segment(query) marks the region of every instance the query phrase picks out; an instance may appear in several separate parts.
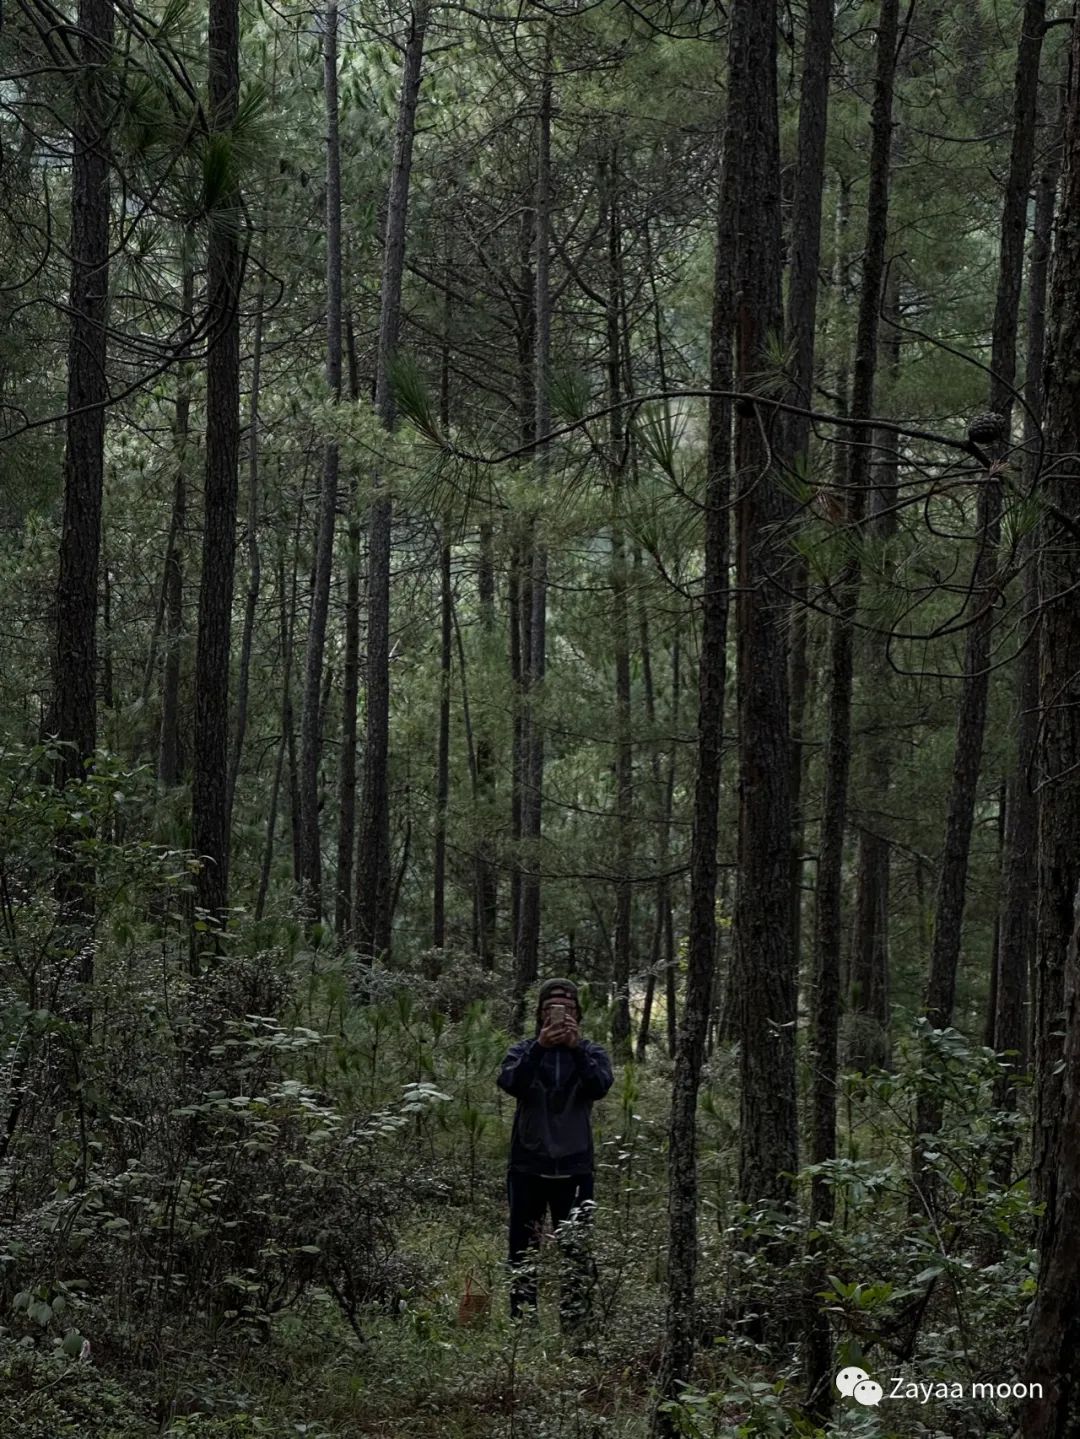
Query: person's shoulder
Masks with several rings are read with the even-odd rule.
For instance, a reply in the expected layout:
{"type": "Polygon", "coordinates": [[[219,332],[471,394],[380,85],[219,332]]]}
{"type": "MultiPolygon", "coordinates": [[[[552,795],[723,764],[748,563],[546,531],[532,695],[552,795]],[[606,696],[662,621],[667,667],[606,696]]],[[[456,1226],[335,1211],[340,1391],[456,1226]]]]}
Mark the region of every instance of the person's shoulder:
{"type": "Polygon", "coordinates": [[[607,1051],[601,1043],[595,1040],[588,1038],[583,1038],[581,1041],[582,1046],[587,1050],[593,1053],[603,1055],[606,1059],[608,1056],[607,1051]]]}

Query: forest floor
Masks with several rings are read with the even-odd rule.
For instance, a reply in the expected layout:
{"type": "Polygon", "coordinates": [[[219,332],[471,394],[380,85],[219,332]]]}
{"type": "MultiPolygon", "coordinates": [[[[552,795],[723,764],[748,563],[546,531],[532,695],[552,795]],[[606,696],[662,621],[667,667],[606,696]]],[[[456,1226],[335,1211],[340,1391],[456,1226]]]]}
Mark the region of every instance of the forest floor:
{"type": "MultiPolygon", "coordinates": [[[[389,1243],[373,1262],[383,1288],[365,1296],[349,1324],[343,1306],[317,1276],[293,1293],[268,1323],[170,1310],[159,1340],[148,1336],[153,1311],[119,1269],[99,1274],[89,1358],[73,1359],[28,1315],[0,1320],[0,1436],[4,1439],[354,1439],[645,1439],[662,1349],[667,1202],[664,1153],[672,1064],[660,1051],[644,1066],[619,1065],[613,1090],[596,1108],[597,1200],[591,1243],[598,1270],[591,1324],[584,1336],[563,1338],[558,1321],[560,1251],[554,1242],[541,1249],[539,1324],[513,1323],[507,1309],[505,1164],[512,1105],[494,1086],[491,1056],[502,1054],[506,1036],[492,1029],[484,1054],[442,1029],[431,1035],[430,1075],[444,1100],[390,1133],[361,1174],[382,1179],[389,1243]],[[462,1300],[470,1288],[479,1312],[463,1323],[462,1300]]],[[[884,1090],[853,1091],[843,1108],[831,1301],[839,1363],[890,1364],[888,1339],[938,1264],[950,1282],[933,1281],[911,1376],[1017,1372],[1012,1335],[1031,1283],[1024,1194],[954,1187],[955,1234],[1017,1229],[1013,1248],[988,1270],[981,1240],[936,1260],[938,1238],[909,1221],[905,1188],[910,1135],[881,1109],[884,1090]]],[[[798,1326],[806,1280],[795,1249],[787,1269],[765,1265],[760,1244],[774,1219],[740,1212],[734,1193],[737,1168],[736,1055],[719,1047],[707,1062],[699,1116],[699,1350],[694,1390],[679,1414],[685,1439],[1009,1439],[992,1410],[897,1402],[874,1411],[844,1400],[825,1429],[803,1415],[798,1326]],[[768,1349],[752,1335],[756,1310],[787,1317],[785,1338],[768,1349]]],[[[415,1078],[420,1030],[411,1018],[389,1048],[384,1026],[378,1066],[360,1043],[342,1048],[338,1073],[318,1049],[308,1081],[362,1113],[378,1110],[386,1095],[370,1087],[381,1073],[388,1091],[415,1078]]],[[[956,1159],[983,1154],[986,1079],[979,1070],[950,1135],[956,1159]]],[[[963,1049],[954,1062],[970,1067],[976,1060],[963,1049]]],[[[316,1213],[311,1232],[335,1221],[316,1213]]],[[[131,1242],[114,1253],[134,1257],[131,1242]]]]}

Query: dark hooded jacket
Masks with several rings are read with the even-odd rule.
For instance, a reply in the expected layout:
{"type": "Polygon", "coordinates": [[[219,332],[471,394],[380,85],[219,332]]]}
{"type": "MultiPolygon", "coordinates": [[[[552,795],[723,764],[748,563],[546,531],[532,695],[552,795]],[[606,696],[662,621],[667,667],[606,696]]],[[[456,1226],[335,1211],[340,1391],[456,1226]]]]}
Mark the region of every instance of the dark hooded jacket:
{"type": "Polygon", "coordinates": [[[613,1082],[612,1066],[604,1048],[594,1041],[580,1039],[577,1047],[557,1046],[545,1049],[535,1037],[514,1043],[504,1060],[497,1081],[502,1090],[518,1099],[511,1139],[509,1169],[533,1174],[574,1175],[593,1171],[594,1155],[590,1118],[593,1102],[605,1096],[613,1082]]]}

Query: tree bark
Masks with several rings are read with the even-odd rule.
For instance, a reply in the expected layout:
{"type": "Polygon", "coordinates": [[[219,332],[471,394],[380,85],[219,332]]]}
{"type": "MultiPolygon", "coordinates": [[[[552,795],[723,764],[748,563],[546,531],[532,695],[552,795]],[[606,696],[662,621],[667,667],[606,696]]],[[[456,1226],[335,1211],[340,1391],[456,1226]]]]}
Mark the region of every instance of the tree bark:
{"type": "Polygon", "coordinates": [[[1025,1379],[1043,1384],[1043,1398],[1029,1400],[1022,1415],[1022,1439],[1064,1439],[1080,1430],[1080,1397],[1076,1361],[1080,1338],[1080,1271],[1075,1258],[1080,1242],[1080,1048],[1080,975],[1076,907],[1080,876],[1080,704],[1076,678],[1080,673],[1080,593],[1075,586],[1080,564],[1080,317],[1076,304],[1080,284],[1080,28],[1074,24],[1066,106],[1062,188],[1056,225],[1047,324],[1044,444],[1041,491],[1057,515],[1046,515],[1040,548],[1039,583],[1041,614],[1039,692],[1041,724],[1036,773],[1039,788],[1037,917],[1034,1040],[1036,1073],[1033,1173],[1036,1197],[1045,1206],[1039,1234],[1039,1281],[1030,1322],[1025,1379]]]}
{"type": "MultiPolygon", "coordinates": [[[[360,591],[360,524],[357,509],[357,481],[354,473],[350,480],[347,537],[345,624],[342,689],[341,753],[339,775],[339,802],[335,891],[335,936],[340,947],[349,944],[353,933],[353,875],[355,848],[357,707],[359,694],[360,591]]],[[[354,329],[351,314],[345,319],[350,398],[354,404],[359,400],[360,391],[354,329]]]]}
{"type": "MultiPolygon", "coordinates": [[[[814,925],[814,981],[811,997],[811,1161],[818,1166],[836,1158],[836,1092],[841,986],[843,860],[851,754],[851,715],[854,673],[854,632],[861,575],[860,544],[865,514],[873,433],[868,421],[873,413],[880,311],[887,245],[893,109],[899,26],[899,0],[882,0],[878,18],[866,222],[851,398],[851,415],[866,422],[853,429],[848,462],[845,519],[853,541],[836,583],[836,611],[829,629],[824,795],[819,838],[814,925]]],[[[831,1325],[827,1315],[812,1299],[808,1307],[806,1369],[809,1404],[821,1421],[832,1411],[834,1391],[831,1325]]],[[[830,1224],[834,1210],[834,1189],[820,1173],[811,1182],[810,1221],[813,1229],[830,1224]]],[[[814,1293],[822,1287],[820,1274],[813,1280],[814,1293]]]]}
{"type": "MultiPolygon", "coordinates": [[[[53,724],[59,747],[54,771],[57,787],[82,778],[92,763],[97,741],[97,614],[104,471],[105,409],[108,400],[107,341],[109,274],[110,169],[107,144],[107,102],[104,74],[113,46],[114,21],[112,0],[80,0],[78,11],[78,52],[81,67],[76,80],[71,205],[72,209],[70,307],[63,504],[57,585],[53,724]]],[[[94,945],[90,930],[94,908],[94,866],[74,859],[68,838],[60,842],[61,864],[55,884],[63,920],[77,927],[69,942],[78,955],[76,974],[85,987],[94,979],[94,945]]],[[[89,1021],[89,1001],[83,1011],[89,1021]]]]}
{"type": "MultiPolygon", "coordinates": [[[[446,947],[446,860],[450,781],[450,742],[453,600],[449,519],[439,526],[440,677],[435,795],[435,823],[433,865],[433,911],[432,946],[438,949],[446,947]]],[[[440,374],[440,420],[444,434],[448,433],[450,420],[450,345],[453,316],[451,281],[453,268],[449,254],[445,264],[447,286],[445,291],[440,374]]]]}
{"type": "Polygon", "coordinates": [[[230,827],[246,732],[251,661],[257,610],[261,584],[261,561],[258,530],[260,493],[260,421],[259,417],[265,301],[265,287],[260,283],[254,325],[249,428],[247,540],[248,562],[248,581],[238,669],[237,698],[235,728],[228,778],[227,816],[230,827]]]}
{"type": "Polygon", "coordinates": [[[449,772],[452,612],[451,547],[442,529],[439,545],[440,605],[440,681],[438,734],[436,767],[432,945],[437,949],[445,948],[446,938],[445,895],[447,823],[449,795],[449,772]]]}
{"type": "MultiPolygon", "coordinates": [[[[812,1107],[811,1155],[815,1165],[835,1157],[835,1114],[842,936],[842,871],[851,747],[851,713],[854,667],[854,627],[861,574],[858,544],[865,515],[873,434],[868,418],[873,414],[880,311],[887,241],[893,100],[899,21],[899,0],[882,0],[877,28],[875,85],[872,109],[867,213],[850,410],[853,417],[866,422],[852,430],[847,472],[846,522],[855,539],[851,557],[845,562],[836,583],[836,613],[830,626],[824,792],[817,872],[814,938],[814,985],[811,999],[812,1107]]],[[[833,1213],[833,1188],[816,1176],[811,1190],[811,1223],[828,1223],[833,1213]]]]}
{"type": "MultiPolygon", "coordinates": [[[[519,521],[512,541],[508,583],[509,654],[513,703],[512,730],[510,896],[510,939],[515,958],[515,1004],[512,1024],[518,1033],[524,1020],[523,993],[517,994],[520,982],[517,973],[521,919],[523,798],[526,779],[528,744],[525,667],[528,644],[526,600],[529,592],[526,584],[527,552],[523,526],[519,521]]],[[[523,200],[519,229],[520,265],[516,335],[518,366],[518,416],[522,446],[529,446],[535,437],[536,415],[535,358],[536,346],[536,278],[531,259],[536,217],[534,180],[532,206],[523,200]]]]}
{"type": "MultiPolygon", "coordinates": [[[[869,819],[864,818],[858,833],[856,892],[848,996],[849,1022],[846,1066],[863,1072],[890,1064],[889,893],[891,859],[889,838],[881,831],[887,820],[893,763],[893,735],[889,720],[890,668],[886,644],[879,636],[867,636],[862,684],[867,695],[874,697],[868,732],[864,731],[869,819]]],[[[878,434],[879,456],[866,529],[879,542],[891,540],[898,528],[895,505],[899,492],[899,456],[894,437],[878,434]]],[[[894,388],[900,373],[900,330],[894,329],[882,342],[888,385],[894,388]]],[[[886,286],[886,313],[896,314],[900,301],[898,271],[891,271],[886,286]]],[[[891,576],[891,561],[885,560],[887,575],[891,576]]]]}
{"type": "MultiPolygon", "coordinates": [[[[1021,1074],[1028,1066],[1030,1017],[1029,977],[1034,959],[1035,919],[1030,901],[1037,877],[1038,800],[1032,782],[1039,730],[1039,678],[1037,538],[1033,532],[1022,540],[1025,623],[1015,674],[1016,755],[1013,770],[1007,781],[1001,905],[991,1045],[999,1052],[1012,1052],[1011,1068],[1021,1074]]],[[[1060,165],[1060,141],[1056,135],[1036,185],[1034,232],[1029,262],[1024,431],[1024,489],[1034,493],[1039,483],[1040,422],[1043,409],[1042,373],[1046,333],[1046,293],[1055,202],[1060,165]]],[[[1003,1075],[996,1084],[995,1107],[1015,1109],[1018,1094],[1011,1075],[1003,1075]]],[[[998,1172],[1006,1183],[1012,1156],[998,1172]]]]}
{"type": "MultiPolygon", "coordinates": [[[[392,502],[378,478],[370,510],[368,548],[367,702],[364,778],[356,900],[356,939],[362,961],[368,964],[390,953],[393,903],[390,863],[389,761],[389,663],[392,502]]],[[[393,160],[388,195],[382,278],[375,399],[376,412],[385,430],[392,431],[396,419],[391,369],[399,337],[410,180],[428,10],[426,0],[421,0],[411,11],[396,122],[393,160]]]]}
{"type": "MultiPolygon", "coordinates": [[[[318,926],[322,919],[322,871],[319,814],[319,783],[321,694],[338,497],[339,447],[335,437],[325,443],[313,590],[306,649],[300,746],[300,884],[302,909],[310,925],[318,926]]],[[[324,102],[327,126],[326,173],[326,276],[327,322],[325,380],[333,404],[340,403],[342,391],[342,235],[338,79],[338,0],[327,0],[323,20],[324,102]]]]}
{"type": "Polygon", "coordinates": [[[632,907],[633,834],[633,751],[631,717],[630,641],[625,538],[621,513],[626,460],[623,415],[618,407],[622,397],[621,368],[622,277],[618,176],[618,149],[613,147],[600,183],[607,188],[607,282],[606,329],[608,400],[612,408],[609,431],[612,516],[610,574],[614,644],[616,739],[615,774],[617,839],[616,856],[617,881],[613,946],[615,996],[611,1032],[612,1045],[618,1056],[628,1057],[631,1031],[629,1002],[632,907]]]}
{"type": "Polygon", "coordinates": [[[283,678],[281,710],[281,726],[270,793],[265,837],[255,909],[255,920],[262,918],[268,893],[274,852],[276,828],[282,778],[286,756],[292,749],[292,714],[291,693],[296,609],[299,544],[304,509],[302,499],[298,507],[294,534],[291,583],[287,592],[283,543],[277,559],[277,580],[280,616],[279,625],[283,678]]]}
{"type": "MultiPolygon", "coordinates": [[[[963,680],[957,723],[953,770],[939,880],[933,940],[925,1000],[926,1017],[936,1030],[952,1023],[961,940],[970,845],[981,766],[989,687],[991,642],[1001,582],[997,574],[1002,482],[994,472],[980,485],[977,516],[979,548],[973,569],[971,591],[975,611],[966,633],[963,680]]],[[[1010,161],[1001,219],[999,266],[992,339],[990,409],[1002,418],[1002,444],[1007,443],[1016,361],[1016,343],[1027,209],[1032,177],[1039,66],[1045,15],[1045,0],[1026,0],[1017,54],[1010,161]]],[[[916,1105],[918,1133],[936,1135],[942,1121],[940,1102],[924,1094],[916,1105]]],[[[925,1164],[918,1139],[913,1157],[913,1177],[918,1185],[925,1164]]]]}
{"type": "MultiPolygon", "coordinates": [[[[475,785],[477,801],[481,808],[479,819],[483,834],[477,843],[474,858],[474,947],[484,968],[491,969],[494,965],[498,918],[498,872],[489,836],[490,818],[495,810],[495,762],[494,747],[485,725],[477,735],[475,755],[476,766],[475,785]]],[[[495,629],[495,583],[493,553],[493,528],[490,521],[483,521],[480,528],[477,596],[481,629],[488,645],[495,629]]]]}
{"type": "MultiPolygon", "coordinates": [[[[786,331],[786,340],[792,354],[792,378],[795,403],[812,406],[827,126],[835,0],[810,0],[806,13],[801,80],[786,331]]],[[[797,556],[792,566],[792,634],[790,671],[792,752],[791,759],[792,852],[791,870],[793,943],[796,974],[800,969],[803,859],[802,784],[805,766],[803,729],[809,680],[807,657],[808,613],[805,597],[807,573],[805,559],[797,556]]],[[[788,418],[786,447],[793,464],[808,460],[810,425],[805,416],[793,415],[788,418]]]]}
{"type": "MultiPolygon", "coordinates": [[[[525,762],[522,791],[522,841],[527,855],[522,874],[519,925],[516,946],[515,990],[519,1009],[526,989],[537,978],[541,921],[540,845],[542,830],[544,755],[544,730],[538,710],[546,667],[547,545],[534,520],[530,526],[530,559],[523,621],[528,627],[528,643],[522,666],[524,697],[523,733],[525,762]]],[[[538,153],[535,198],[535,292],[534,383],[537,484],[544,486],[548,467],[547,436],[551,429],[550,387],[552,303],[550,282],[551,138],[553,103],[549,28],[545,41],[545,55],[538,121],[538,153]]]]}
{"type": "MultiPolygon", "coordinates": [[[[211,212],[208,251],[208,329],[211,337],[207,365],[207,416],[202,555],[196,648],[193,786],[193,848],[203,861],[196,883],[197,905],[214,924],[225,924],[229,889],[229,833],[227,809],[230,643],[235,561],[238,473],[240,352],[239,341],[239,305],[243,266],[237,156],[231,152],[227,156],[228,175],[219,205],[211,212]]],[[[210,0],[208,74],[211,130],[226,139],[237,114],[239,91],[239,0],[210,0]]],[[[197,967],[197,945],[193,947],[193,967],[197,967]]]]}
{"type": "MultiPolygon", "coordinates": [[[[739,733],[739,877],[735,917],[735,984],[740,1042],[740,1140],[738,1190],[740,1200],[752,1204],[769,1201],[782,1210],[793,1200],[791,1175],[798,1166],[794,1035],[796,995],[790,904],[777,905],[777,896],[790,893],[790,855],[787,841],[777,846],[776,835],[791,835],[789,702],[785,629],[787,606],[773,579],[787,568],[788,555],[783,533],[790,505],[771,475],[772,457],[765,433],[770,419],[750,402],[736,408],[735,434],[737,598],[736,606],[739,733]]],[[[761,371],[769,369],[767,336],[781,332],[779,146],[776,82],[775,0],[742,0],[732,10],[728,153],[738,170],[735,245],[735,388],[750,391],[761,371]]]]}
{"type": "MultiPolygon", "coordinates": [[[[181,359],[177,381],[176,412],[174,426],[176,466],[171,524],[165,564],[164,591],[165,647],[162,681],[162,703],[159,733],[157,771],[158,781],[164,788],[174,788],[180,783],[182,768],[180,736],[180,698],[183,628],[183,575],[187,502],[186,461],[190,431],[191,381],[188,360],[181,359]]],[[[192,253],[193,236],[186,234],[184,241],[182,291],[182,342],[186,344],[192,329],[194,301],[194,257],[192,253]]]]}
{"type": "Polygon", "coordinates": [[[742,274],[731,263],[745,194],[747,175],[738,155],[754,98],[751,76],[775,64],[772,13],[768,17],[769,37],[760,32],[753,13],[758,0],[736,0],[731,19],[728,114],[716,241],[710,348],[710,398],[704,516],[704,566],[698,675],[697,759],[691,848],[686,989],[675,1048],[668,1144],[669,1205],[665,1345],[650,1433],[654,1439],[668,1439],[679,1431],[660,1404],[677,1396],[693,1365],[696,1302],[698,1181],[697,1176],[696,1113],[715,965],[717,851],[726,677],[726,653],[729,600],[729,509],[731,482],[731,404],[719,394],[732,387],[733,288],[742,274]]]}

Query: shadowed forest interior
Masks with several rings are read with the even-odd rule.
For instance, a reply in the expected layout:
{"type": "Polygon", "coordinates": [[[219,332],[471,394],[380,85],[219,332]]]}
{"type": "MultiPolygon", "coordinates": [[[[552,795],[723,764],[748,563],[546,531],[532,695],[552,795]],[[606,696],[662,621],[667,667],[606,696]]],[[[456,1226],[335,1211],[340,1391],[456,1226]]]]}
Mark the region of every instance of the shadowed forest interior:
{"type": "Polygon", "coordinates": [[[741,1439],[1078,1439],[1080,1428],[1080,32],[1073,0],[314,0],[8,0],[0,13],[0,1419],[4,1439],[162,1435],[212,1439],[741,1439]],[[548,1232],[514,1228],[547,1184],[548,1232]]]}

